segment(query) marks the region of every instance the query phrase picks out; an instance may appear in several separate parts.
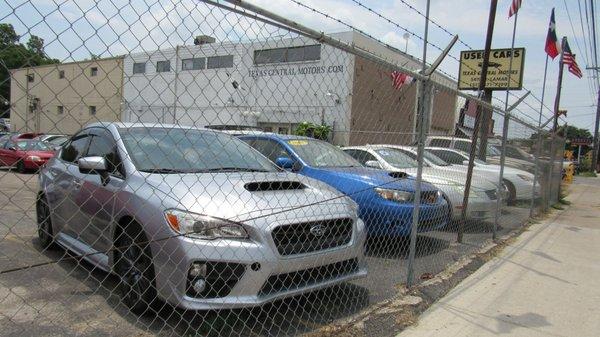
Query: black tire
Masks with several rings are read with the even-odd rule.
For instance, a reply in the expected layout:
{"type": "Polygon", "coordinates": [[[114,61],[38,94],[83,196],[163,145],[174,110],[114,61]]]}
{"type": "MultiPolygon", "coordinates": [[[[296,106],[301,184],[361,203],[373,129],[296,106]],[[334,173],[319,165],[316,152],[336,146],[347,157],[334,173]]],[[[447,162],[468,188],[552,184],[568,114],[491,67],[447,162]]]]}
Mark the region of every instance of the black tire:
{"type": "Polygon", "coordinates": [[[20,173],[26,173],[26,169],[23,161],[21,160],[19,160],[16,165],[17,171],[20,173]]]}
{"type": "Polygon", "coordinates": [[[507,205],[510,206],[514,206],[516,203],[516,190],[514,186],[510,181],[506,180],[504,180],[504,183],[507,189],[508,193],[507,205]]]}
{"type": "Polygon", "coordinates": [[[141,315],[147,313],[156,299],[156,293],[154,281],[154,270],[150,250],[145,236],[139,224],[132,222],[125,228],[121,230],[116,240],[115,265],[115,270],[120,279],[119,289],[121,300],[134,314],[141,315]]]}
{"type": "Polygon", "coordinates": [[[36,215],[37,221],[38,237],[42,248],[47,249],[54,247],[54,241],[52,224],[50,214],[50,208],[44,195],[39,195],[36,204],[36,215]]]}

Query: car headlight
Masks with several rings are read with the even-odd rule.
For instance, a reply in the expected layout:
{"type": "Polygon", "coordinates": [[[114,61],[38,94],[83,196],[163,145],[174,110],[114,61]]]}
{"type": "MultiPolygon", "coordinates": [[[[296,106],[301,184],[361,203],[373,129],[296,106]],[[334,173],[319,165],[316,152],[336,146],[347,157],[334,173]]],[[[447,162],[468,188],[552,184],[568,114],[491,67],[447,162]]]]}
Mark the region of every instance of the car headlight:
{"type": "Polygon", "coordinates": [[[230,221],[209,216],[174,209],[170,209],[164,212],[165,218],[170,227],[178,233],[191,237],[202,239],[233,238],[248,238],[247,232],[240,224],[230,221]]]}
{"type": "Polygon", "coordinates": [[[28,156],[27,158],[28,160],[36,162],[41,161],[41,158],[38,156],[28,156]]]}
{"type": "Polygon", "coordinates": [[[384,199],[392,201],[401,202],[408,202],[412,201],[413,197],[413,193],[411,192],[396,190],[380,188],[374,188],[375,192],[384,199]]]}
{"type": "Polygon", "coordinates": [[[530,176],[522,174],[517,174],[517,176],[523,180],[530,182],[533,182],[533,180],[530,176]]]}

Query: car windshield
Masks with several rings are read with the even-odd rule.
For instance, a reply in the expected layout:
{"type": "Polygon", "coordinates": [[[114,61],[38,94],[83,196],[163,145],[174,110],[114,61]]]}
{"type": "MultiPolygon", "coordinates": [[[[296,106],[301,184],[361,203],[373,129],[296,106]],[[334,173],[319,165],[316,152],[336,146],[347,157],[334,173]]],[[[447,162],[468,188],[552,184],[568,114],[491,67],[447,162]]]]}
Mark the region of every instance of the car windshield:
{"type": "Polygon", "coordinates": [[[500,156],[501,154],[501,152],[493,146],[489,145],[487,145],[487,155],[490,156],[500,156]]]}
{"type": "Polygon", "coordinates": [[[418,166],[418,162],[406,154],[401,151],[391,148],[383,148],[375,150],[386,162],[393,166],[397,168],[414,168],[418,166]]]}
{"type": "Polygon", "coordinates": [[[301,159],[305,161],[309,166],[318,167],[361,167],[362,165],[352,157],[337,147],[326,142],[314,139],[292,139],[287,141],[287,142],[301,159]]]}
{"type": "Polygon", "coordinates": [[[28,151],[52,151],[52,150],[46,143],[39,141],[18,141],[14,144],[19,150],[28,151]]]}
{"type": "Polygon", "coordinates": [[[135,127],[118,129],[129,154],[137,169],[144,172],[157,173],[189,173],[212,172],[233,172],[237,171],[256,172],[274,172],[278,171],[276,166],[245,143],[228,135],[217,132],[194,129],[150,127],[135,127]]]}
{"type": "Polygon", "coordinates": [[[432,153],[428,151],[424,151],[423,154],[424,154],[424,158],[430,162],[434,165],[439,166],[448,166],[452,165],[448,163],[432,153]]]}

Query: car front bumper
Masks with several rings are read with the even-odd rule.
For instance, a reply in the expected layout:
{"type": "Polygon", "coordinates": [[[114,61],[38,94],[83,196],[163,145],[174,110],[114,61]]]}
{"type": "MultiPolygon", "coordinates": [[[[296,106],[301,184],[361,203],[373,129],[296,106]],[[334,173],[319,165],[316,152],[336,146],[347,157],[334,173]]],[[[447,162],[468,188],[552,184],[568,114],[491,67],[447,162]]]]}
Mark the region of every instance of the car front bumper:
{"type": "MultiPolygon", "coordinates": [[[[365,223],[369,235],[374,236],[393,236],[404,237],[409,235],[411,231],[413,213],[414,207],[412,203],[400,204],[392,201],[380,200],[370,207],[361,208],[360,214],[365,223]]],[[[449,207],[447,202],[442,198],[435,204],[421,204],[420,208],[418,232],[424,232],[438,229],[446,225],[449,220],[449,207]]]]}
{"type": "MultiPolygon", "coordinates": [[[[363,249],[365,237],[364,223],[360,220],[356,220],[352,236],[350,244],[304,254],[281,256],[275,247],[273,241],[266,237],[255,240],[199,240],[186,237],[177,237],[168,240],[168,247],[178,247],[174,250],[154,246],[154,250],[159,249],[159,255],[155,255],[156,265],[156,281],[157,291],[162,298],[174,305],[185,309],[199,310],[227,309],[257,306],[271,301],[312,291],[366,276],[367,272],[363,249]],[[190,293],[189,288],[188,272],[192,263],[208,263],[235,266],[240,266],[243,271],[230,286],[226,296],[210,297],[202,298],[190,293]]],[[[232,269],[224,269],[221,276],[227,277],[232,269]]],[[[216,282],[206,282],[208,287],[214,286],[216,282]]]]}

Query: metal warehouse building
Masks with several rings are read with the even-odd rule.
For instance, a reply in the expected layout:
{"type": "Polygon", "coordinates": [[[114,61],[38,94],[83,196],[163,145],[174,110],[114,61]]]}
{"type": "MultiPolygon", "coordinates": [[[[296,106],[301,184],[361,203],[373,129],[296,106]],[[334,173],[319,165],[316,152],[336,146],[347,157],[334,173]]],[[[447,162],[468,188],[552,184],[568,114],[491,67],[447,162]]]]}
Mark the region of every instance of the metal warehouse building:
{"type": "MultiPolygon", "coordinates": [[[[123,64],[123,120],[135,121],[176,123],[200,126],[213,125],[254,125],[273,132],[290,133],[300,122],[325,123],[333,128],[333,143],[340,145],[387,142],[404,143],[411,141],[415,126],[415,96],[416,84],[407,84],[398,89],[393,87],[389,71],[374,63],[306,38],[271,38],[265,41],[254,41],[243,43],[215,42],[211,37],[197,37],[194,45],[126,55],[123,64]]],[[[418,61],[410,56],[356,32],[332,33],[332,37],[367,50],[412,69],[421,69],[418,61]]],[[[452,134],[456,120],[456,95],[437,91],[433,97],[433,112],[429,127],[434,132],[452,134]]],[[[448,78],[436,73],[433,80],[455,87],[456,83],[448,78]]]]}

